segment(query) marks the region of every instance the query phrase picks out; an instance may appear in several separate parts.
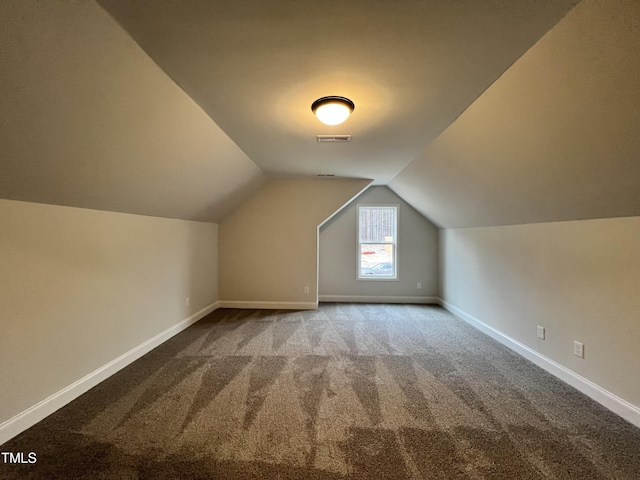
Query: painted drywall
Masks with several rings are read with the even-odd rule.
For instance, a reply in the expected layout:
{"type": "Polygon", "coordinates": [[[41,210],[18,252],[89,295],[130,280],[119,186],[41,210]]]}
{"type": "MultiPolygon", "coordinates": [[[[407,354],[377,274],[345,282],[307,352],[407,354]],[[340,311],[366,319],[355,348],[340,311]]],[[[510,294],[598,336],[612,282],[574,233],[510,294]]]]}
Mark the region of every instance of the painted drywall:
{"type": "Polygon", "coordinates": [[[291,308],[315,308],[317,304],[317,284],[318,226],[351,200],[370,184],[371,180],[355,179],[320,179],[290,178],[269,180],[261,190],[220,223],[219,237],[220,299],[224,306],[255,306],[291,308]],[[304,286],[309,286],[309,293],[304,293],[304,286]]]}
{"type": "Polygon", "coordinates": [[[637,292],[640,281],[640,217],[619,218],[496,227],[441,230],[442,291],[444,300],[471,316],[503,333],[636,406],[640,407],[640,383],[637,378],[640,361],[640,297],[637,292]],[[573,340],[581,341],[585,346],[585,359],[573,355],[573,340]],[[536,325],[546,327],[547,340],[536,339],[536,325]]]}
{"type": "Polygon", "coordinates": [[[388,188],[383,186],[375,186],[368,189],[320,228],[320,242],[319,293],[321,301],[325,295],[337,301],[341,297],[364,297],[358,301],[373,301],[381,297],[397,297],[404,302],[421,298],[438,296],[438,229],[434,225],[388,188]],[[398,238],[398,281],[377,281],[356,280],[357,242],[357,204],[370,205],[382,205],[386,204],[399,205],[398,238]],[[422,282],[422,289],[417,288],[417,282],[422,282]]]}
{"type": "Polygon", "coordinates": [[[640,3],[636,0],[582,0],[575,8],[482,94],[473,104],[389,184],[392,189],[440,226],[447,228],[518,224],[640,215],[640,169],[638,163],[640,120],[640,3]]]}
{"type": "Polygon", "coordinates": [[[217,301],[217,224],[151,217],[6,200],[0,200],[0,386],[0,425],[6,421],[105,365],[120,356],[217,301]],[[187,296],[191,306],[185,306],[187,296]]]}
{"type": "Polygon", "coordinates": [[[214,1],[98,0],[166,72],[224,129],[251,158],[269,173],[307,175],[330,172],[337,176],[374,178],[379,185],[387,183],[496,79],[580,0],[413,1],[325,0],[320,7],[317,2],[286,0],[275,1],[253,0],[218,2],[214,1]],[[311,112],[312,101],[327,95],[344,95],[355,102],[355,112],[344,125],[322,126],[311,112]],[[317,146],[315,134],[346,134],[354,135],[350,144],[317,146]]]}
{"type": "Polygon", "coordinates": [[[225,133],[164,72],[96,2],[83,0],[48,1],[26,0],[7,0],[0,2],[0,140],[0,198],[193,220],[217,221],[258,188],[265,175],[225,133]]]}

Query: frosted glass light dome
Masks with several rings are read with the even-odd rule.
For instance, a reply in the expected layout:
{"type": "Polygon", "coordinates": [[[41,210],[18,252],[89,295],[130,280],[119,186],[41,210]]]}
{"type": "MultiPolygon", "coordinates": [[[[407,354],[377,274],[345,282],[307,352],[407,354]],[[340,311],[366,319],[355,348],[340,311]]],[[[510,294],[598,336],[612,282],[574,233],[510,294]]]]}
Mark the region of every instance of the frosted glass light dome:
{"type": "Polygon", "coordinates": [[[344,122],[354,110],[355,106],[353,102],[347,98],[336,96],[330,96],[326,97],[323,97],[315,101],[311,107],[313,112],[321,122],[327,125],[338,125],[344,122]]]}

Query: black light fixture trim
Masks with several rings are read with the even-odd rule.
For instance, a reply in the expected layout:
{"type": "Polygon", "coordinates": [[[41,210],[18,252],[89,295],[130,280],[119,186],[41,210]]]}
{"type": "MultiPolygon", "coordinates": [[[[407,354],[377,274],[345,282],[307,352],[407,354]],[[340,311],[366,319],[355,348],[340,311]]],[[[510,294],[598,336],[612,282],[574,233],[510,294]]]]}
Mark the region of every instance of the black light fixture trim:
{"type": "Polygon", "coordinates": [[[340,103],[348,107],[352,114],[355,108],[355,104],[349,99],[345,97],[339,96],[327,96],[318,99],[312,103],[311,110],[315,114],[317,109],[321,106],[328,103],[340,103]]]}

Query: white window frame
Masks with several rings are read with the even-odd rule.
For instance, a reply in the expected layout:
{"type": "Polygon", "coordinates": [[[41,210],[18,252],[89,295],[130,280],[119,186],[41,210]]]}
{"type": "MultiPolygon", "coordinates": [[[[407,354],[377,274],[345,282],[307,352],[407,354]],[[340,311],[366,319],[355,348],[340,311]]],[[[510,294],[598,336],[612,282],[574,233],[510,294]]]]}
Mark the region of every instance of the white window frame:
{"type": "Polygon", "coordinates": [[[399,217],[400,209],[398,204],[358,204],[356,211],[356,281],[399,281],[398,251],[398,247],[399,217]],[[381,277],[361,276],[361,245],[365,245],[371,242],[360,242],[360,212],[361,208],[395,208],[395,228],[392,242],[375,242],[375,244],[386,243],[393,245],[393,263],[395,270],[395,274],[393,277],[389,276],[381,277]]]}

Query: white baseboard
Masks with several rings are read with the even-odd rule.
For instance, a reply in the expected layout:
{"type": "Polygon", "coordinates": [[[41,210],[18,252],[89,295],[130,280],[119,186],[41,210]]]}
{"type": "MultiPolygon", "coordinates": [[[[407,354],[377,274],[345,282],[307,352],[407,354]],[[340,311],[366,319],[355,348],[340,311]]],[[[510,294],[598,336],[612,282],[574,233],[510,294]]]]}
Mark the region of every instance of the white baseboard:
{"type": "Polygon", "coordinates": [[[342,295],[319,295],[319,302],[356,303],[379,303],[402,304],[439,304],[441,300],[437,297],[426,296],[422,297],[412,296],[364,296],[342,295]]]}
{"type": "Polygon", "coordinates": [[[317,302],[286,302],[264,301],[220,301],[220,308],[247,309],[275,309],[298,310],[316,310],[318,306],[317,302]]]}
{"type": "Polygon", "coordinates": [[[169,339],[218,308],[220,302],[215,302],[165,330],[73,383],[6,421],[0,424],[0,445],[37,423],[78,397],[87,391],[169,339]]]}
{"type": "Polygon", "coordinates": [[[439,299],[440,305],[472,326],[493,338],[512,350],[578,390],[634,425],[640,428],[640,408],[632,404],[565,367],[501,332],[443,300],[439,299]]]}

